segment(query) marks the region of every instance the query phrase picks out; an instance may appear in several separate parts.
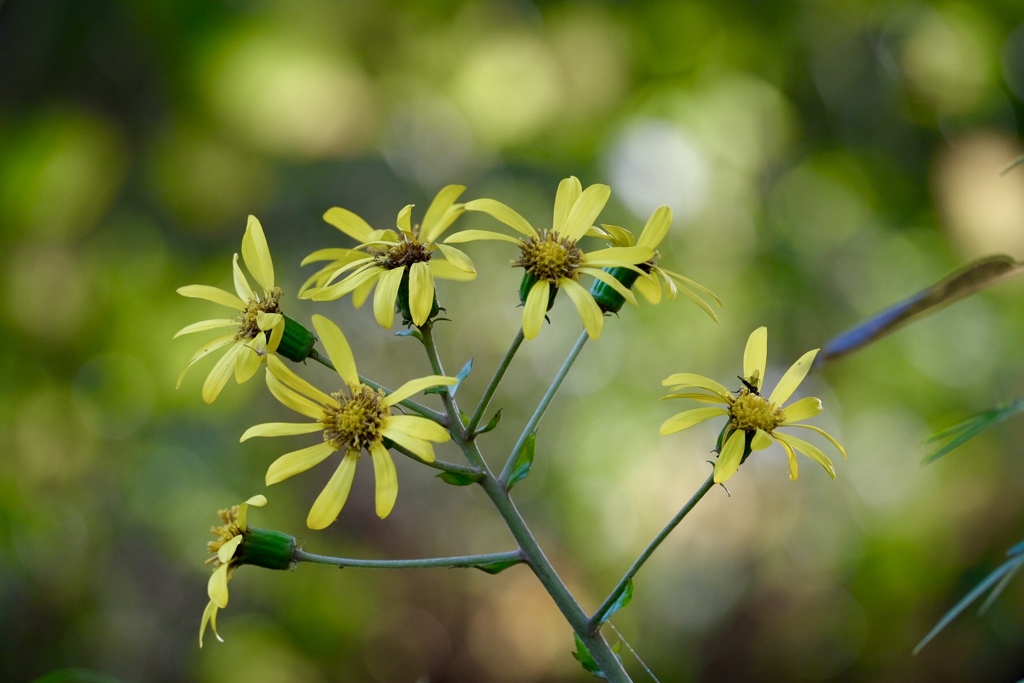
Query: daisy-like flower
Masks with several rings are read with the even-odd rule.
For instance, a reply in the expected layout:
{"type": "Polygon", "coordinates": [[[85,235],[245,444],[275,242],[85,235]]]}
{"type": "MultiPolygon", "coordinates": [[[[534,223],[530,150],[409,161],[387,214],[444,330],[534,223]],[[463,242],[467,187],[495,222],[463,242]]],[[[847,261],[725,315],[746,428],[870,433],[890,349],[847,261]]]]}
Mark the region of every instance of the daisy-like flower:
{"type": "MultiPolygon", "coordinates": [[[[659,255],[657,249],[667,234],[672,222],[672,211],[668,206],[661,206],[653,212],[637,240],[631,232],[618,226],[601,224],[611,244],[617,247],[643,246],[654,250],[654,258],[638,265],[640,272],[632,269],[620,268],[609,269],[610,273],[627,287],[635,286],[648,302],[656,304],[661,301],[663,288],[668,299],[674,299],[680,291],[717,322],[717,316],[710,306],[698,293],[711,297],[721,308],[721,300],[711,291],[693,280],[675,272],[662,268],[657,262],[659,255]]],[[[603,310],[613,312],[620,310],[625,301],[621,295],[602,281],[596,281],[591,288],[592,295],[603,310]]]]}
{"type": "Polygon", "coordinates": [[[249,506],[263,507],[268,502],[264,495],[257,495],[240,504],[218,512],[222,525],[211,527],[211,531],[218,539],[208,543],[208,550],[215,555],[207,560],[207,564],[213,564],[215,569],[208,583],[209,602],[203,613],[198,641],[202,647],[206,628],[209,624],[217,638],[223,642],[217,631],[216,622],[218,610],[227,606],[229,597],[228,582],[236,568],[246,563],[273,569],[288,569],[294,564],[293,555],[296,545],[294,537],[279,532],[248,528],[247,523],[247,510],[249,506]]]}
{"type": "Polygon", "coordinates": [[[525,338],[531,339],[537,336],[555,295],[559,289],[564,289],[575,305],[591,338],[599,337],[603,323],[603,313],[591,294],[577,282],[583,274],[589,275],[606,284],[631,303],[636,303],[634,295],[602,268],[631,268],[652,258],[655,252],[648,246],[625,246],[584,253],[577,242],[591,231],[593,224],[610,197],[610,187],[600,184],[592,185],[584,191],[577,177],[569,177],[560,182],[556,195],[552,228],[539,231],[514,210],[494,199],[479,199],[468,202],[465,210],[484,212],[517,231],[522,238],[484,230],[465,230],[452,235],[445,242],[458,243],[479,240],[499,240],[513,243],[521,249],[520,259],[512,264],[526,271],[520,293],[524,308],[522,327],[525,338]]]}
{"type": "Polygon", "coordinates": [[[203,385],[202,395],[205,403],[213,403],[233,373],[238,383],[243,383],[254,375],[268,353],[277,352],[292,360],[299,361],[307,357],[315,341],[311,334],[300,325],[284,316],[280,307],[281,289],[275,285],[273,262],[261,224],[255,216],[250,215],[242,242],[242,259],[260,289],[254,291],[240,268],[237,253],[233,256],[234,294],[219,288],[205,285],[188,285],[176,290],[183,296],[203,299],[236,310],[237,314],[230,318],[205,320],[186,326],[175,334],[175,338],[184,335],[216,329],[231,329],[229,333],[212,339],[197,350],[176,383],[179,388],[190,366],[215,350],[228,346],[228,350],[214,366],[203,385]]]}
{"type": "Polygon", "coordinates": [[[435,290],[435,278],[463,281],[475,279],[476,271],[469,257],[456,248],[436,242],[465,210],[463,205],[454,203],[464,190],[464,186],[448,185],[438,193],[424,215],[422,225],[411,225],[412,205],[407,205],[399,212],[397,221],[398,233],[392,230],[376,230],[351,211],[338,207],[330,208],[323,219],[360,243],[352,249],[326,249],[311,253],[301,264],[327,260],[328,264],[310,278],[303,287],[300,296],[318,301],[332,301],[352,292],[354,305],[361,306],[375,285],[374,314],[380,326],[390,329],[393,325],[396,307],[402,314],[405,322],[421,326],[438,312],[435,290]],[[437,251],[445,258],[435,258],[437,251]]]}
{"type": "Polygon", "coordinates": [[[716,417],[727,416],[729,420],[719,438],[719,455],[714,468],[714,482],[722,483],[732,476],[751,451],[764,449],[774,442],[782,445],[788,456],[790,478],[796,480],[798,473],[796,450],[822,465],[834,480],[835,474],[832,462],[819,448],[797,437],[779,432],[780,428],[797,428],[815,431],[827,439],[846,457],[845,449],[830,435],[814,425],[794,424],[819,414],[823,409],[819,398],[807,397],[782,407],[805,378],[819,349],[809,351],[788,369],[767,399],[761,393],[767,358],[767,329],[761,326],[750,335],[744,353],[742,387],[735,393],[713,379],[691,373],[679,373],[666,378],[662,383],[674,392],[665,398],[686,398],[707,403],[722,403],[726,408],[708,407],[688,410],[671,417],[661,425],[660,434],[671,434],[716,417]],[[682,392],[691,388],[703,390],[696,392],[682,392]]]}
{"type": "Polygon", "coordinates": [[[267,423],[254,426],[243,434],[241,441],[258,436],[283,436],[322,432],[322,443],[283,455],[270,465],[266,475],[266,485],[272,485],[311,468],[338,451],[344,455],[334,474],[315,502],[307,518],[307,525],[313,529],[324,529],[336,519],[348,497],[356,465],[364,450],[371,455],[376,479],[376,512],[383,520],[392,510],[397,496],[398,484],[394,463],[384,443],[386,439],[405,448],[426,462],[433,462],[435,458],[432,442],[442,443],[450,439],[450,433],[437,423],[419,416],[392,414],[392,407],[426,388],[456,384],[456,378],[435,375],[409,381],[389,395],[361,383],[349,344],[339,328],[327,318],[315,315],[312,322],[326,351],[344,384],[343,389],[328,395],[299,377],[273,355],[268,360],[267,383],[273,395],[286,406],[313,420],[313,423],[267,423]]]}

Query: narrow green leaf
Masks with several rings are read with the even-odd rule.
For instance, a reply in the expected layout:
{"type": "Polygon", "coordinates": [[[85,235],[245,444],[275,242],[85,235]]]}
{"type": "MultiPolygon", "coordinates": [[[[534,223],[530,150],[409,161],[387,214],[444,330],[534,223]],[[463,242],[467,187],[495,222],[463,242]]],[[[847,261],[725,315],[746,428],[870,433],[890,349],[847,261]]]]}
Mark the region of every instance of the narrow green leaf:
{"type": "Polygon", "coordinates": [[[473,366],[473,358],[470,358],[460,371],[456,375],[457,382],[453,385],[446,387],[450,396],[454,397],[463,380],[470,374],[473,366]]]}
{"type": "Polygon", "coordinates": [[[606,677],[578,635],[574,633],[574,638],[576,646],[576,651],[572,652],[573,657],[579,661],[582,667],[597,678],[605,679],[606,677]]]}
{"type": "Polygon", "coordinates": [[[476,431],[477,436],[491,431],[495,429],[501,421],[502,409],[499,409],[487,424],[483,427],[476,431]]]}
{"type": "Polygon", "coordinates": [[[451,485],[458,486],[467,486],[479,482],[483,477],[482,473],[470,474],[458,472],[444,471],[435,476],[437,478],[451,485]]]}
{"type": "Polygon", "coordinates": [[[537,434],[535,430],[526,440],[516,456],[511,474],[508,483],[508,490],[511,490],[514,485],[523,479],[529,474],[534,458],[535,454],[537,434]]]}
{"type": "Polygon", "coordinates": [[[623,590],[601,618],[601,623],[606,622],[613,614],[629,605],[633,597],[634,587],[632,579],[629,579],[626,584],[623,590]]]}
{"type": "Polygon", "coordinates": [[[932,443],[946,439],[950,439],[947,443],[926,457],[924,463],[931,463],[947,454],[988,429],[1011,416],[1024,410],[1024,396],[1018,398],[977,414],[960,423],[927,438],[924,443],[932,443]]]}
{"type": "Polygon", "coordinates": [[[474,567],[492,575],[498,574],[507,569],[523,562],[521,559],[513,559],[478,565],[474,567]]]}
{"type": "Polygon", "coordinates": [[[395,336],[403,337],[408,336],[412,337],[422,342],[423,340],[422,334],[420,332],[417,328],[407,328],[409,329],[402,330],[395,333],[395,336]]]}

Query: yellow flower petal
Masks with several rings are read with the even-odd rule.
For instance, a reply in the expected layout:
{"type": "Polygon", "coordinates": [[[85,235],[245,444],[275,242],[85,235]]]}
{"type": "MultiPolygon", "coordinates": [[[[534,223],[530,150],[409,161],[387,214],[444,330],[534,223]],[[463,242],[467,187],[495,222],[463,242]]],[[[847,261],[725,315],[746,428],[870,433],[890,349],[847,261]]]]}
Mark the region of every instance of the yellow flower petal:
{"type": "Polygon", "coordinates": [[[320,341],[334,365],[341,379],[350,387],[355,387],[361,384],[351,348],[340,328],[331,320],[319,314],[312,317],[312,321],[320,341]]]}
{"type": "Polygon", "coordinates": [[[217,552],[217,556],[220,562],[225,565],[232,559],[243,539],[242,535],[236,535],[221,545],[217,552]]]}
{"type": "Polygon", "coordinates": [[[768,398],[769,402],[780,405],[787,401],[802,382],[808,373],[819,350],[815,349],[806,353],[788,369],[768,398]]]}
{"type": "Polygon", "coordinates": [[[229,566],[226,564],[221,564],[212,574],[208,582],[208,595],[213,603],[219,608],[223,608],[227,606],[229,598],[227,583],[229,566]]]}
{"type": "Polygon", "coordinates": [[[374,466],[376,489],[375,501],[376,513],[380,519],[384,519],[390,514],[394,507],[397,497],[398,490],[397,473],[392,457],[380,442],[370,445],[370,450],[374,466]]]}
{"type": "Polygon", "coordinates": [[[550,292],[550,284],[546,281],[538,281],[533,286],[528,294],[524,307],[522,327],[525,339],[532,339],[538,336],[547,311],[550,292]]]}
{"type": "Polygon", "coordinates": [[[242,242],[242,256],[249,271],[261,287],[268,292],[274,288],[274,268],[266,237],[259,221],[254,215],[249,215],[246,229],[242,242]]]}
{"type": "Polygon", "coordinates": [[[250,301],[255,298],[255,294],[250,286],[241,269],[238,263],[239,256],[236,252],[233,257],[232,267],[234,284],[237,295],[244,301],[250,301]]]}
{"type": "Polygon", "coordinates": [[[224,642],[217,632],[216,623],[216,616],[219,608],[214,602],[210,601],[204,611],[202,618],[199,638],[199,642],[201,649],[203,646],[203,641],[206,628],[209,623],[215,635],[220,642],[224,642]]]}
{"type": "Polygon", "coordinates": [[[244,311],[247,304],[235,295],[219,288],[205,285],[190,285],[181,287],[176,290],[180,295],[192,298],[198,298],[222,305],[237,310],[244,311]]]}
{"type": "Polygon", "coordinates": [[[447,429],[433,421],[419,416],[409,415],[393,415],[384,420],[383,435],[392,440],[400,441],[402,435],[407,435],[417,439],[443,443],[450,440],[450,435],[447,429]]]}
{"type": "Polygon", "coordinates": [[[421,241],[428,243],[434,243],[440,236],[464,210],[461,206],[453,211],[453,204],[465,190],[465,186],[457,185],[449,185],[440,190],[425,213],[420,230],[421,241]]]}
{"type": "Polygon", "coordinates": [[[249,380],[258,371],[266,356],[266,350],[265,333],[261,333],[257,337],[242,344],[243,348],[239,350],[234,367],[235,381],[240,384],[249,380]]]}
{"type": "MultiPolygon", "coordinates": [[[[538,233],[529,222],[518,213],[504,204],[492,199],[484,198],[471,201],[465,204],[465,210],[470,211],[479,211],[489,215],[527,237],[539,237],[538,233]]],[[[467,232],[486,232],[484,231],[461,231],[450,236],[445,240],[448,244],[468,240],[455,238],[462,236],[467,232]]]]}
{"type": "Polygon", "coordinates": [[[239,321],[235,319],[212,319],[191,324],[183,328],[176,333],[173,338],[177,338],[184,335],[216,329],[239,326],[239,321]]]}
{"type": "Polygon", "coordinates": [[[405,265],[391,270],[388,270],[380,276],[374,298],[374,315],[379,325],[389,330],[393,325],[395,316],[395,303],[405,269],[405,265]]]}
{"type": "Polygon", "coordinates": [[[459,268],[449,261],[434,258],[429,263],[430,268],[435,278],[439,279],[457,281],[473,281],[477,276],[476,270],[466,271],[459,268]]]}
{"type": "Polygon", "coordinates": [[[270,313],[261,310],[257,314],[257,327],[261,330],[266,331],[284,322],[284,316],[280,313],[270,313]]]}
{"type": "Polygon", "coordinates": [[[356,287],[352,292],[352,302],[354,307],[358,309],[364,304],[375,284],[376,280],[369,280],[356,287]]]}
{"type": "Polygon", "coordinates": [[[236,341],[232,347],[220,358],[205,380],[202,390],[203,400],[208,404],[214,402],[233,372],[241,352],[249,352],[242,341],[236,341]]]}
{"type": "Polygon", "coordinates": [[[680,393],[671,393],[663,397],[662,400],[680,398],[698,401],[705,403],[715,403],[728,405],[728,401],[718,394],[712,394],[696,392],[682,392],[680,393]]]}
{"type": "Polygon", "coordinates": [[[272,372],[268,371],[266,375],[266,383],[272,395],[279,400],[282,404],[298,413],[311,419],[318,420],[322,419],[324,415],[324,407],[299,394],[278,379],[272,372]]]}
{"type": "Polygon", "coordinates": [[[427,262],[418,262],[412,264],[409,270],[409,305],[414,324],[421,327],[429,317],[434,299],[434,281],[430,267],[427,262]]]}
{"type": "Polygon", "coordinates": [[[836,478],[834,467],[831,461],[822,451],[812,444],[793,436],[776,432],[775,437],[776,440],[789,445],[799,452],[806,455],[820,464],[829,474],[832,479],[836,478]]]}
{"type": "Polygon", "coordinates": [[[638,305],[635,295],[613,276],[607,272],[596,268],[582,267],[577,271],[591,276],[607,285],[613,289],[628,302],[634,305],[638,305]]]}
{"type": "Polygon", "coordinates": [[[764,377],[767,359],[767,328],[762,326],[753,331],[749,337],[745,348],[743,364],[744,372],[744,378],[760,390],[764,377]]]}
{"type": "Polygon", "coordinates": [[[349,210],[338,207],[333,207],[323,214],[323,219],[360,243],[370,241],[373,231],[372,227],[363,219],[349,210]]]}
{"type": "Polygon", "coordinates": [[[305,295],[315,301],[332,301],[338,299],[368,283],[373,283],[388,271],[369,262],[362,269],[351,274],[341,281],[335,284],[309,290],[305,295]]]}
{"type": "Polygon", "coordinates": [[[654,252],[647,246],[634,246],[632,247],[615,247],[603,249],[585,254],[582,260],[582,265],[598,267],[626,267],[647,261],[653,258],[654,252]]]}
{"type": "Polygon", "coordinates": [[[400,434],[396,432],[393,436],[388,436],[388,430],[385,429],[383,433],[397,445],[417,456],[421,460],[428,463],[432,463],[436,460],[436,456],[432,444],[428,441],[410,436],[406,434],[400,434]]]}
{"type": "Polygon", "coordinates": [[[812,417],[822,412],[823,408],[820,399],[813,397],[806,397],[786,407],[783,412],[786,425],[812,417]]]}
{"type": "Polygon", "coordinates": [[[716,462],[714,470],[714,482],[717,484],[725,482],[735,474],[741,462],[745,444],[745,432],[741,430],[734,430],[727,439],[716,462]]]}
{"type": "Polygon", "coordinates": [[[307,526],[312,529],[317,530],[326,528],[336,519],[347,500],[353,479],[358,456],[357,452],[349,452],[343,458],[329,481],[314,503],[307,517],[307,526]]]}
{"type": "Polygon", "coordinates": [[[728,411],[722,408],[705,407],[688,410],[671,417],[662,424],[659,431],[660,435],[667,435],[678,432],[710,419],[721,416],[728,416],[728,411]]]}
{"type": "Polygon", "coordinates": [[[607,224],[601,224],[601,227],[612,243],[616,246],[636,246],[636,240],[631,232],[621,227],[607,224]]]}
{"type": "Polygon", "coordinates": [[[773,444],[773,438],[767,432],[759,428],[755,433],[754,437],[752,438],[750,446],[752,451],[764,450],[773,444]]]}
{"type": "Polygon", "coordinates": [[[675,284],[671,280],[666,278],[666,282],[668,282],[672,294],[669,298],[674,298],[675,292],[680,291],[689,299],[703,310],[716,322],[718,322],[717,316],[708,304],[687,287],[683,286],[677,288],[675,284]]]}
{"type": "Polygon", "coordinates": [[[662,296],[662,288],[656,277],[651,274],[646,274],[638,278],[634,284],[634,288],[651,304],[656,304],[660,303],[662,296]]]}
{"type": "Polygon", "coordinates": [[[646,246],[652,249],[656,249],[663,240],[671,226],[672,220],[672,212],[670,208],[666,206],[661,206],[654,211],[645,226],[637,243],[640,246],[646,246]]]}
{"type": "Polygon", "coordinates": [[[581,239],[593,225],[610,197],[611,191],[607,185],[595,184],[585,189],[573,206],[561,230],[556,230],[561,236],[575,241],[581,239]]]}
{"type": "Polygon", "coordinates": [[[239,509],[237,517],[237,523],[239,528],[244,531],[247,529],[247,517],[248,507],[251,506],[261,507],[267,505],[267,498],[261,494],[250,497],[247,501],[239,505],[239,509]]]}
{"type": "MultiPolygon", "coordinates": [[[[436,245],[449,263],[458,269],[466,272],[475,274],[476,270],[470,258],[462,251],[454,247],[441,243],[436,245]]],[[[432,259],[431,263],[435,262],[432,259]]]]}
{"type": "MultiPolygon", "coordinates": [[[[293,391],[307,398],[326,406],[339,406],[338,401],[296,374],[282,361],[276,356],[269,356],[268,361],[268,366],[274,378],[293,391]]],[[[331,356],[336,368],[345,363],[342,359],[335,359],[331,356]]],[[[358,381],[358,376],[354,371],[354,364],[351,371],[358,381]]],[[[324,344],[330,356],[331,348],[324,344]]],[[[314,316],[314,325],[316,325],[316,320],[318,316],[314,316]]],[[[323,345],[323,335],[321,335],[321,342],[323,345]]],[[[332,339],[331,344],[337,343],[332,339]]]]}
{"type": "Polygon", "coordinates": [[[318,464],[335,452],[334,446],[326,441],[305,448],[282,455],[273,462],[266,473],[265,482],[268,486],[278,483],[307,470],[318,464]]]}
{"type": "Polygon", "coordinates": [[[676,373],[662,381],[662,386],[672,386],[674,391],[689,387],[697,387],[709,390],[717,394],[727,401],[731,403],[732,394],[726,387],[714,380],[694,373],[676,373]]]}
{"type": "Polygon", "coordinates": [[[331,247],[317,250],[308,255],[300,261],[300,266],[305,266],[311,263],[322,261],[333,261],[342,264],[348,263],[354,258],[358,258],[365,257],[365,254],[355,249],[331,247]]]}
{"type": "Polygon", "coordinates": [[[397,226],[399,230],[411,236],[412,235],[411,220],[411,214],[414,206],[413,204],[409,204],[399,211],[397,218],[397,226]]]}
{"type": "Polygon", "coordinates": [[[504,241],[515,244],[518,246],[522,244],[522,240],[513,236],[486,230],[463,230],[454,233],[445,239],[446,244],[464,243],[473,241],[486,240],[504,241]]]}
{"type": "Polygon", "coordinates": [[[556,193],[552,226],[553,231],[563,234],[567,219],[583,191],[580,181],[574,175],[560,181],[556,193]]]}
{"type": "Polygon", "coordinates": [[[210,340],[200,347],[193,355],[190,361],[180,375],[175,388],[179,388],[188,370],[192,365],[212,352],[224,346],[236,342],[234,334],[229,334],[210,340]]]}
{"type": "Polygon", "coordinates": [[[787,455],[789,474],[790,479],[794,481],[797,480],[799,471],[798,463],[795,452],[791,446],[783,441],[777,440],[776,440],[786,451],[787,455]]]}
{"type": "Polygon", "coordinates": [[[784,427],[789,428],[797,428],[808,429],[817,432],[831,442],[841,453],[845,460],[847,457],[847,453],[844,447],[833,437],[821,428],[812,425],[796,424],[785,424],[784,427]]]}
{"type": "Polygon", "coordinates": [[[253,426],[246,430],[240,438],[240,443],[254,437],[292,436],[322,431],[324,428],[324,424],[318,422],[310,423],[290,423],[277,422],[273,423],[265,423],[253,426]]]}
{"type": "Polygon", "coordinates": [[[599,338],[604,320],[602,312],[590,293],[584,288],[573,280],[563,279],[558,283],[574,303],[581,317],[589,336],[593,339],[599,338]]]}
{"type": "Polygon", "coordinates": [[[459,382],[456,378],[437,375],[433,375],[408,381],[399,387],[384,399],[383,403],[388,406],[393,406],[427,388],[438,386],[450,386],[459,382]]]}

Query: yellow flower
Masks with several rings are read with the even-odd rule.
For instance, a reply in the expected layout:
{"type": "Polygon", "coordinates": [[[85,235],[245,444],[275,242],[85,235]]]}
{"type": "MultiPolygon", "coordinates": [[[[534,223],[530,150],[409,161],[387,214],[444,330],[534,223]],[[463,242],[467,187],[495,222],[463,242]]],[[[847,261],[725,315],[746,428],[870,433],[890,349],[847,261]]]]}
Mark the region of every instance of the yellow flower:
{"type": "Polygon", "coordinates": [[[434,375],[407,382],[389,395],[361,383],[348,342],[338,327],[328,319],[318,315],[313,317],[314,328],[345,386],[343,390],[327,395],[299,377],[274,356],[268,359],[267,383],[274,396],[286,406],[315,421],[311,423],[267,423],[254,426],[243,434],[241,441],[258,436],[282,436],[322,432],[324,442],[280,456],[267,470],[266,484],[271,485],[311,468],[337,451],[343,451],[343,457],[334,474],[315,502],[307,518],[307,525],[313,529],[324,529],[336,519],[348,497],[356,464],[364,450],[372,456],[376,482],[376,512],[382,520],[392,511],[397,495],[398,485],[394,463],[384,443],[385,438],[403,447],[425,461],[432,462],[435,458],[432,442],[442,443],[450,439],[450,433],[439,424],[423,417],[390,413],[392,407],[424,389],[456,384],[455,378],[434,375]]]}
{"type": "Polygon", "coordinates": [[[300,296],[318,301],[332,301],[352,292],[355,306],[361,306],[375,284],[374,315],[380,326],[390,329],[394,322],[396,303],[406,321],[420,326],[437,313],[435,278],[463,281],[475,279],[476,271],[469,257],[456,248],[435,242],[466,209],[455,201],[466,188],[450,184],[439,192],[427,210],[422,225],[411,225],[412,204],[399,211],[397,222],[399,233],[389,230],[375,230],[356,214],[339,207],[328,209],[323,219],[360,243],[353,249],[323,249],[306,256],[301,265],[326,260],[331,261],[304,284],[300,296]],[[438,251],[443,258],[434,258],[438,251]]]}
{"type": "Polygon", "coordinates": [[[610,196],[610,187],[600,184],[592,185],[584,191],[578,178],[570,177],[560,182],[556,195],[552,229],[538,231],[518,213],[504,204],[491,199],[479,199],[466,203],[465,210],[485,212],[518,232],[524,237],[516,237],[484,230],[465,230],[450,236],[445,242],[458,243],[479,240],[499,240],[514,243],[521,249],[521,258],[512,265],[525,268],[528,291],[521,291],[524,308],[522,325],[524,336],[530,340],[538,335],[554,294],[560,289],[564,289],[575,305],[591,338],[598,338],[603,324],[603,314],[592,295],[577,282],[583,274],[589,275],[605,283],[631,303],[636,303],[634,294],[601,268],[612,267],[632,268],[654,256],[654,250],[647,246],[615,247],[585,254],[576,243],[592,229],[594,221],[603,209],[610,196]]]}
{"type": "Polygon", "coordinates": [[[795,480],[799,474],[795,451],[800,452],[822,465],[834,480],[835,474],[832,462],[819,448],[797,437],[779,432],[778,428],[789,427],[812,430],[826,437],[846,457],[845,449],[825,431],[812,425],[794,424],[819,414],[823,408],[819,398],[807,397],[782,407],[805,378],[819,349],[809,351],[788,369],[767,399],[761,393],[767,358],[767,329],[761,326],[750,335],[744,353],[742,387],[735,393],[713,379],[690,373],[673,374],[661,383],[672,388],[668,398],[686,398],[703,402],[726,404],[726,408],[707,407],[684,411],[665,421],[660,428],[661,435],[672,434],[717,416],[728,416],[729,420],[719,439],[719,454],[714,471],[714,482],[719,483],[731,478],[750,451],[764,449],[774,441],[784,448],[788,456],[790,477],[795,480]],[[704,391],[679,393],[686,388],[696,388],[704,391]]]}
{"type": "Polygon", "coordinates": [[[237,295],[216,287],[201,285],[191,285],[179,288],[177,292],[183,296],[203,299],[237,310],[238,314],[231,318],[207,320],[189,325],[177,332],[175,338],[187,334],[223,328],[233,328],[230,333],[212,339],[197,350],[177,381],[180,386],[189,367],[215,350],[230,345],[226,353],[214,366],[203,385],[202,395],[205,403],[213,403],[233,372],[238,383],[244,382],[253,376],[268,353],[277,350],[285,330],[285,319],[278,304],[283,291],[274,285],[274,269],[266,239],[259,221],[250,214],[242,243],[242,257],[249,271],[263,292],[259,295],[250,286],[239,266],[237,252],[233,258],[234,285],[237,295]]]}
{"type": "MultiPolygon", "coordinates": [[[[660,256],[657,249],[667,234],[672,222],[672,211],[668,206],[662,206],[655,210],[647,222],[638,241],[627,229],[612,225],[602,224],[602,229],[607,233],[609,241],[617,247],[643,246],[654,250],[654,258],[638,265],[642,273],[624,269],[613,269],[612,274],[626,285],[633,283],[648,302],[655,304],[660,302],[663,289],[670,300],[675,298],[680,291],[717,322],[717,316],[710,306],[696,291],[710,297],[721,307],[721,300],[711,291],[693,280],[675,272],[662,268],[655,260],[660,256]]],[[[616,292],[607,290],[603,282],[596,282],[591,290],[599,304],[603,304],[603,296],[607,296],[611,307],[618,311],[623,302],[616,292]]]]}
{"type": "Polygon", "coordinates": [[[203,614],[199,637],[200,648],[202,647],[205,631],[209,623],[217,639],[224,642],[217,631],[216,622],[218,610],[227,606],[229,597],[227,584],[237,564],[235,557],[247,531],[246,519],[248,506],[252,505],[260,507],[266,505],[267,499],[261,495],[256,495],[239,505],[218,511],[223,525],[211,527],[211,532],[218,537],[216,541],[208,542],[208,550],[216,555],[207,560],[207,564],[214,564],[216,568],[208,581],[208,593],[210,600],[203,614]]]}

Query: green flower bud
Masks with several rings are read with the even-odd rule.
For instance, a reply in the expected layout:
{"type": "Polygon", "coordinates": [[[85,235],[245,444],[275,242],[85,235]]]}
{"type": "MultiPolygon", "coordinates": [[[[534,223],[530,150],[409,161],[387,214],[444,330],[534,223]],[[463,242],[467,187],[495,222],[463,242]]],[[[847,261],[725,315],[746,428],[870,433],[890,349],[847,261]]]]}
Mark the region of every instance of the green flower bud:
{"type": "Polygon", "coordinates": [[[275,353],[295,362],[300,362],[308,358],[316,341],[316,337],[302,325],[288,316],[284,316],[284,332],[275,353]]]}

